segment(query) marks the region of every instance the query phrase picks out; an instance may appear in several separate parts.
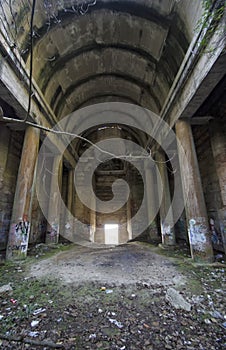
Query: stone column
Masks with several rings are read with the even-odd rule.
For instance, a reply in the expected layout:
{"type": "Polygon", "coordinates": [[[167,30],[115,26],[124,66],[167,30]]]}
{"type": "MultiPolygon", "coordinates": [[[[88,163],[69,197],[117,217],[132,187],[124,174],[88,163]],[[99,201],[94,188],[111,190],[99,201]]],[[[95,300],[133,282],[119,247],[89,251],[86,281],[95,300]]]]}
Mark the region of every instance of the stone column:
{"type": "Polygon", "coordinates": [[[184,192],[186,216],[188,228],[188,233],[190,244],[192,258],[196,261],[205,262],[209,262],[213,261],[213,251],[206,207],[204,197],[201,180],[198,163],[193,137],[190,123],[184,120],[179,120],[176,124],[176,132],[178,143],[178,149],[181,173],[183,192],[184,192]],[[184,148],[184,153],[182,153],[180,145],[184,148]]]}
{"type": "Polygon", "coordinates": [[[217,174],[220,188],[222,203],[222,207],[218,209],[218,215],[223,244],[225,252],[226,254],[226,128],[224,123],[215,120],[211,120],[209,125],[211,145],[217,174]]]}
{"type": "MultiPolygon", "coordinates": [[[[62,182],[62,189],[61,193],[62,199],[62,203],[60,219],[60,231],[62,236],[65,237],[66,231],[67,217],[67,213],[66,209],[68,194],[68,169],[63,169],[62,182]]],[[[61,237],[60,237],[61,239],[63,238],[61,237]]]]}
{"type": "Polygon", "coordinates": [[[27,253],[30,229],[31,213],[31,201],[33,180],[38,153],[39,147],[39,139],[40,131],[37,129],[29,126],[26,130],[24,140],[20,164],[18,172],[16,188],[12,213],[10,229],[7,248],[6,257],[8,259],[21,258],[26,257],[27,253]]]}
{"type": "Polygon", "coordinates": [[[165,155],[163,151],[158,151],[156,154],[156,160],[161,178],[158,177],[158,192],[161,193],[161,186],[163,186],[162,193],[162,200],[160,204],[160,220],[162,239],[162,244],[168,246],[172,246],[176,243],[175,239],[174,222],[172,209],[171,204],[171,200],[168,175],[165,155]]]}
{"type": "MultiPolygon", "coordinates": [[[[95,241],[96,224],[96,212],[92,210],[90,210],[90,241],[94,243],[95,241]]],[[[95,207],[95,198],[91,198],[92,203],[95,207]]]]}
{"type": "Polygon", "coordinates": [[[60,197],[62,181],[62,156],[60,155],[56,155],[53,160],[52,169],[51,183],[50,196],[49,201],[48,216],[47,220],[48,222],[47,228],[46,243],[58,243],[59,239],[60,216],[60,197]]]}
{"type": "MultiPolygon", "coordinates": [[[[9,181],[7,184],[6,177],[7,169],[8,157],[10,146],[10,130],[2,123],[0,126],[0,194],[1,192],[0,199],[0,250],[6,249],[8,237],[9,227],[10,226],[11,208],[9,197],[9,188],[12,188],[13,181],[9,181]]],[[[14,180],[13,179],[10,175],[10,179],[14,180]]],[[[1,107],[0,112],[1,114],[1,107]]],[[[13,175],[13,169],[12,172],[13,175]]]]}
{"type": "Polygon", "coordinates": [[[131,215],[131,198],[129,198],[127,202],[127,228],[128,236],[128,240],[131,240],[133,236],[132,231],[131,215]]]}
{"type": "Polygon", "coordinates": [[[67,183],[67,187],[66,192],[67,190],[66,201],[65,213],[64,228],[64,237],[71,241],[73,241],[74,226],[74,195],[75,197],[74,190],[74,172],[73,168],[68,170],[67,183]]]}
{"type": "Polygon", "coordinates": [[[146,184],[145,189],[147,192],[147,212],[149,227],[148,226],[149,236],[151,240],[151,241],[155,241],[159,239],[158,235],[158,231],[157,227],[156,218],[158,203],[159,202],[157,197],[158,195],[157,183],[154,181],[158,181],[155,177],[155,171],[154,167],[150,165],[149,159],[145,165],[145,176],[146,184]]]}
{"type": "Polygon", "coordinates": [[[70,169],[68,173],[68,184],[67,201],[67,207],[70,212],[72,212],[73,206],[73,195],[74,179],[74,170],[72,169],[70,169]]]}

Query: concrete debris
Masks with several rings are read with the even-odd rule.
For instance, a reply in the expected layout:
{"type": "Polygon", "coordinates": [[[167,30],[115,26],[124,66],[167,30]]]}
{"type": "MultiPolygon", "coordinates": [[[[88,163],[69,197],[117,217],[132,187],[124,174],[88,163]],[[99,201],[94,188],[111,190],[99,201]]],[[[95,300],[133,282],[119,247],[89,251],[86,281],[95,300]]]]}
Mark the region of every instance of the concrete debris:
{"type": "Polygon", "coordinates": [[[214,310],[213,312],[210,312],[210,314],[213,318],[220,319],[224,319],[224,318],[221,313],[217,312],[219,311],[214,310]]]}
{"type": "Polygon", "coordinates": [[[31,322],[31,327],[36,327],[39,323],[40,321],[35,320],[31,322]]]}
{"type": "Polygon", "coordinates": [[[113,293],[113,290],[106,290],[106,294],[110,294],[113,293]]]}
{"type": "Polygon", "coordinates": [[[44,308],[40,308],[36,310],[33,312],[33,315],[37,315],[42,313],[46,311],[46,309],[44,308]]]}
{"type": "Polygon", "coordinates": [[[177,309],[182,309],[189,312],[191,311],[191,304],[186,301],[180,293],[173,288],[169,288],[167,291],[166,295],[166,299],[171,305],[177,309]]]}
{"type": "Polygon", "coordinates": [[[13,290],[10,283],[6,285],[4,285],[1,287],[0,288],[0,294],[12,291],[13,290]]]}
{"type": "Polygon", "coordinates": [[[28,336],[33,337],[38,337],[39,336],[39,332],[35,331],[37,332],[32,332],[32,331],[28,333],[28,336]]]}
{"type": "Polygon", "coordinates": [[[212,323],[211,320],[207,319],[204,320],[205,324],[211,324],[212,323]]]}
{"type": "Polygon", "coordinates": [[[117,321],[117,320],[109,318],[110,323],[114,324],[115,325],[119,328],[122,329],[123,327],[122,323],[117,321]]]}
{"type": "Polygon", "coordinates": [[[90,340],[95,340],[97,336],[95,335],[97,334],[90,334],[89,339],[90,340]]]}

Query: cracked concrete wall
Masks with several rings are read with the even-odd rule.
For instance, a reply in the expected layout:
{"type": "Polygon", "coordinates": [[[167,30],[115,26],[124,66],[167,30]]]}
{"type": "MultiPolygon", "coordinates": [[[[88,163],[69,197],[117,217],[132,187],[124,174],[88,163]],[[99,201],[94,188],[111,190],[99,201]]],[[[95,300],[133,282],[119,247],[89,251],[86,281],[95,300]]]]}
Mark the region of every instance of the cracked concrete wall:
{"type": "Polygon", "coordinates": [[[202,181],[203,189],[207,210],[211,230],[215,229],[216,234],[220,240],[220,244],[216,244],[216,238],[215,241],[215,248],[219,249],[223,251],[224,250],[222,240],[222,236],[220,224],[219,211],[223,207],[222,201],[221,194],[217,172],[210,141],[209,128],[208,125],[198,126],[193,127],[194,133],[194,138],[196,146],[198,160],[199,162],[199,167],[202,181]],[[212,219],[214,220],[214,225],[212,220],[212,219]]]}
{"type": "Polygon", "coordinates": [[[8,233],[10,222],[13,203],[14,199],[14,195],[17,177],[18,168],[19,166],[23,140],[23,134],[15,131],[10,131],[10,129],[2,124],[0,126],[0,249],[4,249],[6,248],[8,233]]]}
{"type": "Polygon", "coordinates": [[[178,12],[179,16],[183,21],[183,27],[187,34],[187,36],[191,41],[193,37],[197,32],[197,29],[198,23],[203,12],[203,10],[202,1],[192,0],[186,1],[188,0],[178,0],[176,6],[176,11],[178,12]]]}
{"type": "Polygon", "coordinates": [[[29,239],[29,244],[39,243],[44,242],[47,228],[47,222],[45,216],[44,216],[40,207],[36,192],[35,184],[34,183],[33,195],[32,204],[31,225],[31,227],[29,239]]]}

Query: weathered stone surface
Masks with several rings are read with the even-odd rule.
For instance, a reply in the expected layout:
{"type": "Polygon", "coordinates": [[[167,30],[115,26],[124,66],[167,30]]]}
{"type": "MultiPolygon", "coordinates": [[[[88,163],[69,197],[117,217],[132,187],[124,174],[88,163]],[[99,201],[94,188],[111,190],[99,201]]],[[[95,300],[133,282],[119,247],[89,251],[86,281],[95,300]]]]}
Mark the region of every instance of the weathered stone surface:
{"type": "Polygon", "coordinates": [[[177,309],[182,309],[189,312],[190,310],[191,312],[191,304],[187,302],[184,298],[178,291],[173,288],[169,288],[166,293],[166,299],[171,305],[177,309]]]}
{"type": "Polygon", "coordinates": [[[22,155],[18,172],[16,188],[13,205],[9,236],[7,247],[7,258],[12,259],[16,257],[20,258],[26,256],[28,247],[31,219],[32,188],[34,179],[35,168],[37,159],[39,143],[39,137],[40,133],[39,130],[29,126],[26,130],[23,146],[22,155]]]}
{"type": "Polygon", "coordinates": [[[9,229],[15,188],[16,182],[17,173],[19,164],[22,145],[23,134],[11,130],[7,127],[3,125],[0,125],[0,194],[0,249],[5,249],[7,244],[7,240],[9,229]]]}
{"type": "Polygon", "coordinates": [[[178,150],[180,162],[180,167],[182,176],[182,180],[184,199],[186,213],[187,225],[191,249],[191,253],[193,258],[198,261],[213,261],[213,252],[209,225],[206,206],[203,191],[199,168],[192,132],[189,122],[185,120],[179,120],[176,124],[176,133],[178,140],[178,150]]]}
{"type": "Polygon", "coordinates": [[[162,244],[167,246],[171,246],[175,245],[175,240],[174,221],[172,208],[171,203],[171,197],[169,185],[169,181],[167,171],[166,157],[163,151],[159,151],[156,155],[156,163],[159,169],[160,177],[158,175],[158,188],[159,198],[162,192],[162,201],[161,198],[158,199],[160,208],[160,220],[162,239],[162,244]]]}

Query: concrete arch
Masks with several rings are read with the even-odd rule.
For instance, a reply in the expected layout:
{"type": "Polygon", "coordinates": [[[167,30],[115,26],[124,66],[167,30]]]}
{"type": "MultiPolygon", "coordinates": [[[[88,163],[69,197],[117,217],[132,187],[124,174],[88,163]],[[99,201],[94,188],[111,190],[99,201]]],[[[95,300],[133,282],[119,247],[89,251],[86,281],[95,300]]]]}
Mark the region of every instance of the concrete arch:
{"type": "Polygon", "coordinates": [[[154,111],[159,111],[159,106],[158,101],[151,95],[151,91],[147,90],[147,87],[144,87],[142,81],[138,81],[130,77],[122,76],[116,74],[112,74],[104,73],[106,74],[94,75],[93,77],[89,77],[85,80],[80,82],[69,89],[68,90],[57,103],[54,109],[55,113],[60,119],[64,116],[70,113],[84,100],[88,98],[93,96],[95,92],[101,93],[116,94],[120,91],[124,91],[134,100],[140,101],[143,97],[144,94],[149,96],[150,102],[150,106],[152,106],[154,111]]]}
{"type": "Polygon", "coordinates": [[[100,73],[92,75],[87,76],[86,78],[76,82],[75,84],[69,86],[68,88],[62,96],[58,101],[56,107],[55,105],[55,110],[57,111],[59,110],[59,106],[62,104],[64,99],[66,99],[71,96],[75,93],[76,95],[76,90],[82,87],[83,85],[88,84],[91,82],[100,80],[102,78],[108,79],[109,78],[114,78],[115,81],[120,80],[124,80],[138,86],[140,89],[148,91],[146,92],[151,95],[157,107],[160,108],[160,105],[158,100],[157,97],[153,96],[151,92],[150,85],[146,83],[141,79],[132,77],[132,76],[125,74],[114,72],[103,72],[105,73],[100,73]]]}
{"type": "Polygon", "coordinates": [[[76,106],[75,110],[88,106],[94,103],[100,103],[104,101],[107,101],[108,103],[108,98],[111,99],[111,102],[121,101],[130,103],[138,105],[140,104],[135,100],[131,98],[128,96],[121,94],[112,94],[112,95],[101,93],[103,94],[96,94],[84,101],[80,104],[81,105],[76,106]]]}
{"type": "Polygon", "coordinates": [[[116,69],[120,72],[126,72],[140,78],[143,76],[145,82],[151,85],[154,79],[154,75],[156,63],[146,51],[128,45],[100,44],[94,44],[88,47],[84,47],[74,51],[66,57],[65,56],[52,63],[49,75],[45,75],[45,79],[43,82],[42,90],[48,100],[50,100],[54,90],[61,79],[63,88],[64,90],[67,85],[71,84],[72,75],[76,73],[76,79],[81,81],[82,77],[99,72],[103,72],[104,70],[113,71],[116,69]]]}

